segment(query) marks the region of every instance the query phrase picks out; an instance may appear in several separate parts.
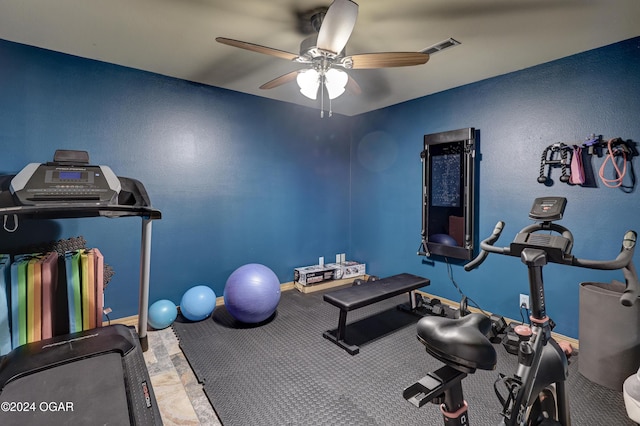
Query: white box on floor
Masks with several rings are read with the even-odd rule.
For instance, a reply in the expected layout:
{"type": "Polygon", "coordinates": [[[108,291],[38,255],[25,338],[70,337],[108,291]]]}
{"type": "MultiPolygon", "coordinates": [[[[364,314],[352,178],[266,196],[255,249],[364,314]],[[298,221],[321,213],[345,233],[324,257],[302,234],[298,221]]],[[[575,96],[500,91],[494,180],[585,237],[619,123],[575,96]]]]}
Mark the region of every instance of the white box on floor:
{"type": "Polygon", "coordinates": [[[334,279],[344,279],[358,277],[366,274],[366,266],[365,264],[353,261],[345,261],[347,262],[326,264],[325,267],[331,267],[335,269],[334,279]]]}
{"type": "Polygon", "coordinates": [[[294,271],[294,283],[298,283],[304,285],[314,284],[334,279],[336,270],[335,268],[326,264],[324,265],[317,265],[295,268],[294,271]]]}

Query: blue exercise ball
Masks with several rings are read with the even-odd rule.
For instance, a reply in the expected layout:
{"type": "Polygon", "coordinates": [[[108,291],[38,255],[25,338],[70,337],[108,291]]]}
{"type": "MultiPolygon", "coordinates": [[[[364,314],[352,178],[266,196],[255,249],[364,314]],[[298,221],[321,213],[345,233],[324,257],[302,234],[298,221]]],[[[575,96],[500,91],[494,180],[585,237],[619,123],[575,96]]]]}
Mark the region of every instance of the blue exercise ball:
{"type": "Polygon", "coordinates": [[[191,288],[185,292],[181,300],[180,307],[181,314],[187,319],[191,321],[200,321],[208,317],[214,311],[216,303],[216,296],[214,291],[210,287],[203,285],[199,285],[191,288]]]}
{"type": "Polygon", "coordinates": [[[454,238],[447,234],[433,234],[429,236],[429,242],[430,242],[451,246],[458,246],[458,244],[454,238]]]}
{"type": "Polygon", "coordinates": [[[149,307],[148,314],[148,324],[153,328],[158,330],[163,329],[171,325],[177,317],[177,308],[175,304],[169,300],[163,299],[155,302],[149,307]]]}
{"type": "Polygon", "coordinates": [[[280,298],[280,283],[276,274],[266,266],[254,263],[241,266],[228,277],[224,291],[224,300],[227,311],[238,321],[251,324],[259,323],[271,317],[277,308],[280,298]]]}

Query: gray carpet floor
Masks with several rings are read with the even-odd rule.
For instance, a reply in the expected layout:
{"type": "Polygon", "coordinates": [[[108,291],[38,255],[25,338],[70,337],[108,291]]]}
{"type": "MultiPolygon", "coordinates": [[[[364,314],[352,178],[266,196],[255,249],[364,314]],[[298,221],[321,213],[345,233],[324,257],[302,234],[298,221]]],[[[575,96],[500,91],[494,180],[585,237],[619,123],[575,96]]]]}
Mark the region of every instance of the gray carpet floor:
{"type": "MultiPolygon", "coordinates": [[[[406,302],[406,296],[400,296],[349,313],[347,333],[350,342],[361,345],[359,354],[352,356],[322,336],[323,331],[337,327],[339,309],[322,301],[322,293],[304,294],[293,290],[283,292],[276,315],[261,325],[249,326],[236,322],[222,306],[217,308],[211,317],[201,322],[190,323],[180,318],[172,325],[181,347],[217,414],[225,426],[276,425],[442,425],[442,418],[437,407],[430,403],[419,409],[402,399],[404,389],[441,365],[427,354],[423,346],[416,338],[415,327],[418,317],[395,309],[395,305],[406,302]]],[[[569,382],[573,425],[635,425],[626,416],[622,394],[590,382],[578,372],[579,355],[571,359],[569,382]]],[[[496,425],[500,420],[500,406],[492,387],[499,373],[511,374],[517,362],[516,357],[507,353],[501,345],[496,345],[499,361],[495,371],[480,371],[466,378],[463,385],[472,425],[496,425]]]]}

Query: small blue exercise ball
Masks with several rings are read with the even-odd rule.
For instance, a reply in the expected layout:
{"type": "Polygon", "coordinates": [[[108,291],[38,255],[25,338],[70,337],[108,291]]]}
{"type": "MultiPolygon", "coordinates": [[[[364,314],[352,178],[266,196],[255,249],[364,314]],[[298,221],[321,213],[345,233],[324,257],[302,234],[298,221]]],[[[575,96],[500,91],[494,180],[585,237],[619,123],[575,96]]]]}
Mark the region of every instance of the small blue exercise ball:
{"type": "Polygon", "coordinates": [[[254,263],[241,266],[230,275],[226,283],[224,291],[224,300],[227,311],[237,320],[244,323],[254,324],[264,321],[273,315],[278,305],[280,298],[280,283],[276,274],[266,266],[254,263]]]}
{"type": "Polygon", "coordinates": [[[177,317],[177,308],[175,304],[169,300],[163,299],[155,302],[149,307],[148,314],[148,324],[153,328],[158,330],[163,329],[171,325],[177,317]]]}
{"type": "Polygon", "coordinates": [[[187,319],[191,321],[200,321],[208,317],[214,311],[216,304],[216,296],[214,291],[210,287],[203,285],[199,285],[191,288],[185,292],[181,300],[180,307],[181,314],[187,319]]]}
{"type": "Polygon", "coordinates": [[[430,242],[451,246],[458,246],[458,244],[454,238],[447,234],[434,234],[429,236],[429,242],[430,242]]]}

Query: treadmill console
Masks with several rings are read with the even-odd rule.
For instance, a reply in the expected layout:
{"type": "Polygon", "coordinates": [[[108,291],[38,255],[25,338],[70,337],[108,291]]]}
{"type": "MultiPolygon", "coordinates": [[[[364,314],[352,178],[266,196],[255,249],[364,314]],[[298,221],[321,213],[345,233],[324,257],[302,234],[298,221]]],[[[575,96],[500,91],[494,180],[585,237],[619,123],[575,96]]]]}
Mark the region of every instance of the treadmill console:
{"type": "Polygon", "coordinates": [[[60,204],[88,204],[96,206],[102,206],[118,204],[118,196],[121,189],[121,184],[119,179],[108,166],[88,165],[88,154],[84,151],[65,151],[57,150],[53,161],[45,164],[31,163],[21,170],[11,181],[10,191],[21,205],[60,204]]]}

